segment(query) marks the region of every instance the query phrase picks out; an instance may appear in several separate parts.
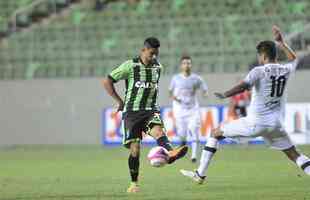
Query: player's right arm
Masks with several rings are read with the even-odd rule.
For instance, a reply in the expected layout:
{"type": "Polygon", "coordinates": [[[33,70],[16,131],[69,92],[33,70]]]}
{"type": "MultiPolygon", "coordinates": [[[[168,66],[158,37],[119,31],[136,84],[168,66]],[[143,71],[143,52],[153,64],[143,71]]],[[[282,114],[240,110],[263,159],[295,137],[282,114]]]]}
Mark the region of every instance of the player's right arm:
{"type": "Polygon", "coordinates": [[[176,96],[174,96],[173,91],[174,90],[169,90],[169,97],[173,100],[177,100],[176,96]]]}
{"type": "Polygon", "coordinates": [[[169,95],[171,99],[180,103],[181,103],[180,99],[179,99],[174,95],[175,83],[176,85],[175,81],[176,83],[175,78],[174,76],[171,80],[169,87],[169,95]]]}
{"type": "Polygon", "coordinates": [[[227,91],[223,93],[215,92],[214,95],[218,98],[223,99],[234,96],[234,95],[244,92],[245,90],[249,90],[251,88],[251,84],[249,84],[249,83],[245,81],[241,81],[241,82],[229,90],[227,90],[227,91]]]}
{"type": "Polygon", "coordinates": [[[103,83],[104,87],[109,95],[117,102],[118,106],[117,112],[118,111],[122,111],[124,106],[124,103],[122,99],[116,91],[114,85],[114,84],[120,80],[123,80],[128,78],[128,76],[130,68],[128,61],[118,67],[113,70],[112,71],[108,76],[108,77],[103,80],[103,83]]]}
{"type": "Polygon", "coordinates": [[[234,96],[247,90],[250,90],[254,85],[263,75],[261,68],[255,67],[249,72],[245,79],[235,86],[229,90],[223,93],[214,93],[217,98],[223,99],[234,96]]]}

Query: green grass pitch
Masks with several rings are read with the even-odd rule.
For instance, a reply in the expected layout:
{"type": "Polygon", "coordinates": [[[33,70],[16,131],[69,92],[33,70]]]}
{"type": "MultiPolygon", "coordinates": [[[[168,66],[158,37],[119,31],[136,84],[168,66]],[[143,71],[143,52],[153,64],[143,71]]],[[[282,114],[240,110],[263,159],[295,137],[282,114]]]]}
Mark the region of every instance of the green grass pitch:
{"type": "MultiPolygon", "coordinates": [[[[292,163],[288,161],[282,153],[260,146],[251,147],[226,146],[218,151],[209,170],[207,183],[203,185],[197,185],[179,174],[180,168],[191,169],[197,167],[186,158],[177,162],[173,165],[162,168],[151,168],[146,159],[146,154],[150,148],[144,148],[142,152],[140,184],[141,184],[141,194],[127,194],[126,190],[129,183],[127,164],[127,150],[121,147],[117,148],[104,148],[100,146],[20,146],[0,149],[0,200],[75,200],[79,199],[86,200],[108,200],[112,199],[123,200],[127,199],[140,200],[160,199],[175,200],[190,200],[194,199],[221,200],[227,199],[238,200],[310,200],[310,178],[306,175],[292,163]]],[[[310,146],[298,147],[309,156],[310,154],[310,146]]]]}

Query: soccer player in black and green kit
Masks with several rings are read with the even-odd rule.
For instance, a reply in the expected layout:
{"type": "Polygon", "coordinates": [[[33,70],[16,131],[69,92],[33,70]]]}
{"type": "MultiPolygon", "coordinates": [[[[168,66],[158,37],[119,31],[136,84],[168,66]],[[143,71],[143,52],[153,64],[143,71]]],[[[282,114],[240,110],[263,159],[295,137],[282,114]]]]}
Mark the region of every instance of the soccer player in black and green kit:
{"type": "Polygon", "coordinates": [[[134,193],[139,191],[138,183],[139,167],[140,141],[141,142],[143,132],[151,136],[156,140],[158,145],[163,147],[169,151],[169,158],[168,163],[170,164],[186,155],[188,147],[184,146],[174,149],[168,139],[164,131],[164,125],[161,119],[157,102],[158,90],[158,83],[160,78],[160,74],[162,70],[162,65],[158,62],[157,58],[159,51],[160,43],[158,39],[153,37],[150,37],[145,40],[139,56],[131,60],[125,62],[113,70],[103,82],[104,86],[108,93],[118,104],[118,111],[123,111],[122,117],[123,121],[124,133],[123,143],[126,148],[129,148],[130,152],[128,160],[129,169],[131,177],[131,183],[127,191],[130,193],[134,193]],[[114,88],[114,84],[120,80],[125,80],[126,92],[124,102],[114,88]]]}

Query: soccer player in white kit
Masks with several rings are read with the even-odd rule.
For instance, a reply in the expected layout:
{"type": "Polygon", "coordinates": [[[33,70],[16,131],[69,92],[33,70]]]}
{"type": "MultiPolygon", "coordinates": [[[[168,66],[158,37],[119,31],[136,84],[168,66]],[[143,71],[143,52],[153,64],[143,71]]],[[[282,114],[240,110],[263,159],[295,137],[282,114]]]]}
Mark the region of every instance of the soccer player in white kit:
{"type": "Polygon", "coordinates": [[[198,100],[196,95],[198,90],[202,91],[204,96],[207,96],[207,91],[208,89],[206,84],[200,76],[191,72],[192,66],[192,62],[191,57],[187,56],[183,56],[181,59],[180,69],[181,67],[181,73],[174,75],[170,83],[169,90],[170,96],[173,100],[172,104],[173,108],[173,111],[176,122],[177,133],[181,140],[181,146],[186,144],[187,135],[191,135],[191,142],[192,152],[191,159],[193,163],[197,161],[197,150],[199,143],[199,136],[201,120],[200,117],[200,110],[198,100]]]}
{"type": "Polygon", "coordinates": [[[242,82],[231,89],[223,93],[215,93],[216,96],[221,99],[227,98],[251,88],[252,88],[252,94],[251,103],[249,109],[248,116],[223,125],[212,131],[211,136],[206,143],[201,158],[199,168],[195,171],[180,170],[182,174],[201,184],[204,182],[209,164],[213,156],[217,149],[218,141],[226,137],[253,137],[262,136],[267,144],[269,144],[272,148],[280,150],[286,154],[288,158],[299,166],[306,174],[310,175],[310,159],[306,156],[298,152],[288,136],[284,128],[285,107],[286,99],[285,91],[289,76],[295,71],[297,64],[297,59],[296,55],[285,42],[283,38],[280,30],[277,26],[273,26],[272,30],[274,38],[281,50],[283,50],[290,62],[286,64],[279,64],[277,60],[276,43],[272,41],[262,41],[257,46],[258,59],[260,66],[253,68],[242,82]]]}

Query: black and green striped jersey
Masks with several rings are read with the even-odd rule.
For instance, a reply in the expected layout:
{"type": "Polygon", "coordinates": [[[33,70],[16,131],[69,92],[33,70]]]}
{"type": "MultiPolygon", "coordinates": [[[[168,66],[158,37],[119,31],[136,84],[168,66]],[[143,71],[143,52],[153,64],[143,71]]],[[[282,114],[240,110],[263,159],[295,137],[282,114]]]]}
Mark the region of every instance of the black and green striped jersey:
{"type": "Polygon", "coordinates": [[[159,107],[157,103],[158,90],[158,86],[160,75],[162,69],[162,65],[158,61],[154,61],[153,63],[146,67],[141,61],[139,57],[125,62],[115,69],[109,74],[109,78],[116,82],[120,80],[125,80],[125,85],[126,89],[125,98],[124,102],[125,102],[124,112],[129,111],[134,111],[151,110],[158,111],[159,107]]]}

